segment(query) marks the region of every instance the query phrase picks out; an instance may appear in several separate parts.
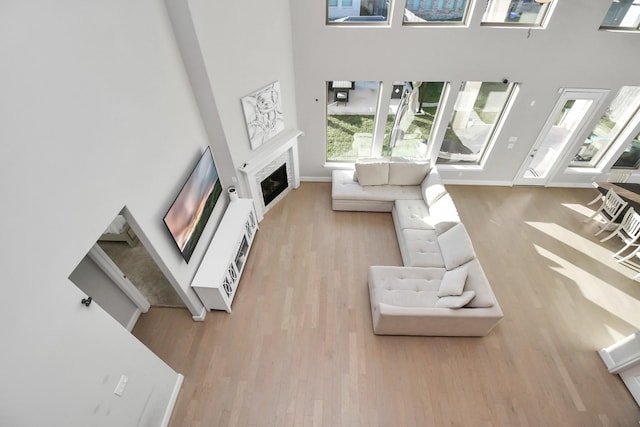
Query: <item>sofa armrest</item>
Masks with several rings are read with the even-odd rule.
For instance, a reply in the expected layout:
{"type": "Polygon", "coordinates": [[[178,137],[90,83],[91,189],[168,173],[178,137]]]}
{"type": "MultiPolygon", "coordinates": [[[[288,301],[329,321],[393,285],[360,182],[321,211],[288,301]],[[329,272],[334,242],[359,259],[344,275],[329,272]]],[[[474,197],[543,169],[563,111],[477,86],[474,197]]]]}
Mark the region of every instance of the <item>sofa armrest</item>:
{"type": "Polygon", "coordinates": [[[423,198],[428,207],[430,207],[434,204],[443,196],[448,193],[442,182],[439,172],[435,166],[430,171],[425,177],[421,184],[421,190],[423,198]]]}

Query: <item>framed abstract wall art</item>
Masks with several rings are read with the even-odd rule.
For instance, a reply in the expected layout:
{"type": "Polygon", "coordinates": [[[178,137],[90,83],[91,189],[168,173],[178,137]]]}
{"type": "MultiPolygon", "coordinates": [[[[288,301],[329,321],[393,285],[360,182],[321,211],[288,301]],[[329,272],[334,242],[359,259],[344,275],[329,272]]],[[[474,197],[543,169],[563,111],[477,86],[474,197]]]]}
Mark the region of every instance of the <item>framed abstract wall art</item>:
{"type": "Polygon", "coordinates": [[[272,138],[284,129],[284,120],[281,101],[280,83],[277,81],[241,99],[243,109],[252,150],[254,150],[272,138]]]}

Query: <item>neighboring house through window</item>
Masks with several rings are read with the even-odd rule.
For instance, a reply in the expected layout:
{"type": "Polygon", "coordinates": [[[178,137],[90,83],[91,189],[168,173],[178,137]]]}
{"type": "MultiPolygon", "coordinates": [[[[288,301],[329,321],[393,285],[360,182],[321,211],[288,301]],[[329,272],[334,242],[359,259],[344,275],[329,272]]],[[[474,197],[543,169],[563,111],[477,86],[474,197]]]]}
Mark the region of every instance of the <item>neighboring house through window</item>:
{"type": "Polygon", "coordinates": [[[342,24],[346,25],[355,24],[373,24],[388,23],[388,13],[390,9],[392,0],[327,0],[328,9],[327,14],[327,24],[342,24]]]}
{"type": "Polygon", "coordinates": [[[547,20],[550,9],[552,3],[540,3],[534,0],[489,0],[480,25],[495,26],[495,25],[516,26],[524,26],[528,27],[543,26],[547,20]]]}

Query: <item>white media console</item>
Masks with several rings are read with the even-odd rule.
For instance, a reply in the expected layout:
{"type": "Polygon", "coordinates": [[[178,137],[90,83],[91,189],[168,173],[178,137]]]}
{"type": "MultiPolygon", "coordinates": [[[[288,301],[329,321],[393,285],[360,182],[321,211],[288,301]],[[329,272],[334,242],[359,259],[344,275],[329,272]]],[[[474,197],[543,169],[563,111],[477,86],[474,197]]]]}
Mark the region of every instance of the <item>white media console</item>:
{"type": "Polygon", "coordinates": [[[225,310],[231,313],[231,306],[258,226],[253,200],[249,199],[238,199],[230,202],[191,284],[207,310],[225,310]]]}

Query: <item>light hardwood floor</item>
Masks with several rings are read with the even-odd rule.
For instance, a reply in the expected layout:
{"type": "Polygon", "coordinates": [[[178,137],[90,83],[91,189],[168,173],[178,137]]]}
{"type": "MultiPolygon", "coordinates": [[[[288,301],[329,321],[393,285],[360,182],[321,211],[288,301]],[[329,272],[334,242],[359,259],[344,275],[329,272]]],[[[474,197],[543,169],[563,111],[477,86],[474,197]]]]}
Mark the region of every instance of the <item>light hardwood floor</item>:
{"type": "Polygon", "coordinates": [[[615,263],[610,256],[621,244],[613,240],[602,245],[594,236],[595,224],[582,224],[595,190],[448,186],[506,317],[484,338],[458,338],[375,336],[372,331],[366,271],[369,265],[401,265],[401,260],[391,217],[389,213],[332,212],[329,183],[304,183],[270,210],[262,221],[233,305],[233,313],[210,312],[204,322],[193,322],[186,310],[160,308],[143,315],[133,333],[185,378],[170,426],[634,426],[640,419],[640,410],[620,379],[608,373],[596,351],[640,329],[640,283],[631,280],[635,270],[615,263]]]}

